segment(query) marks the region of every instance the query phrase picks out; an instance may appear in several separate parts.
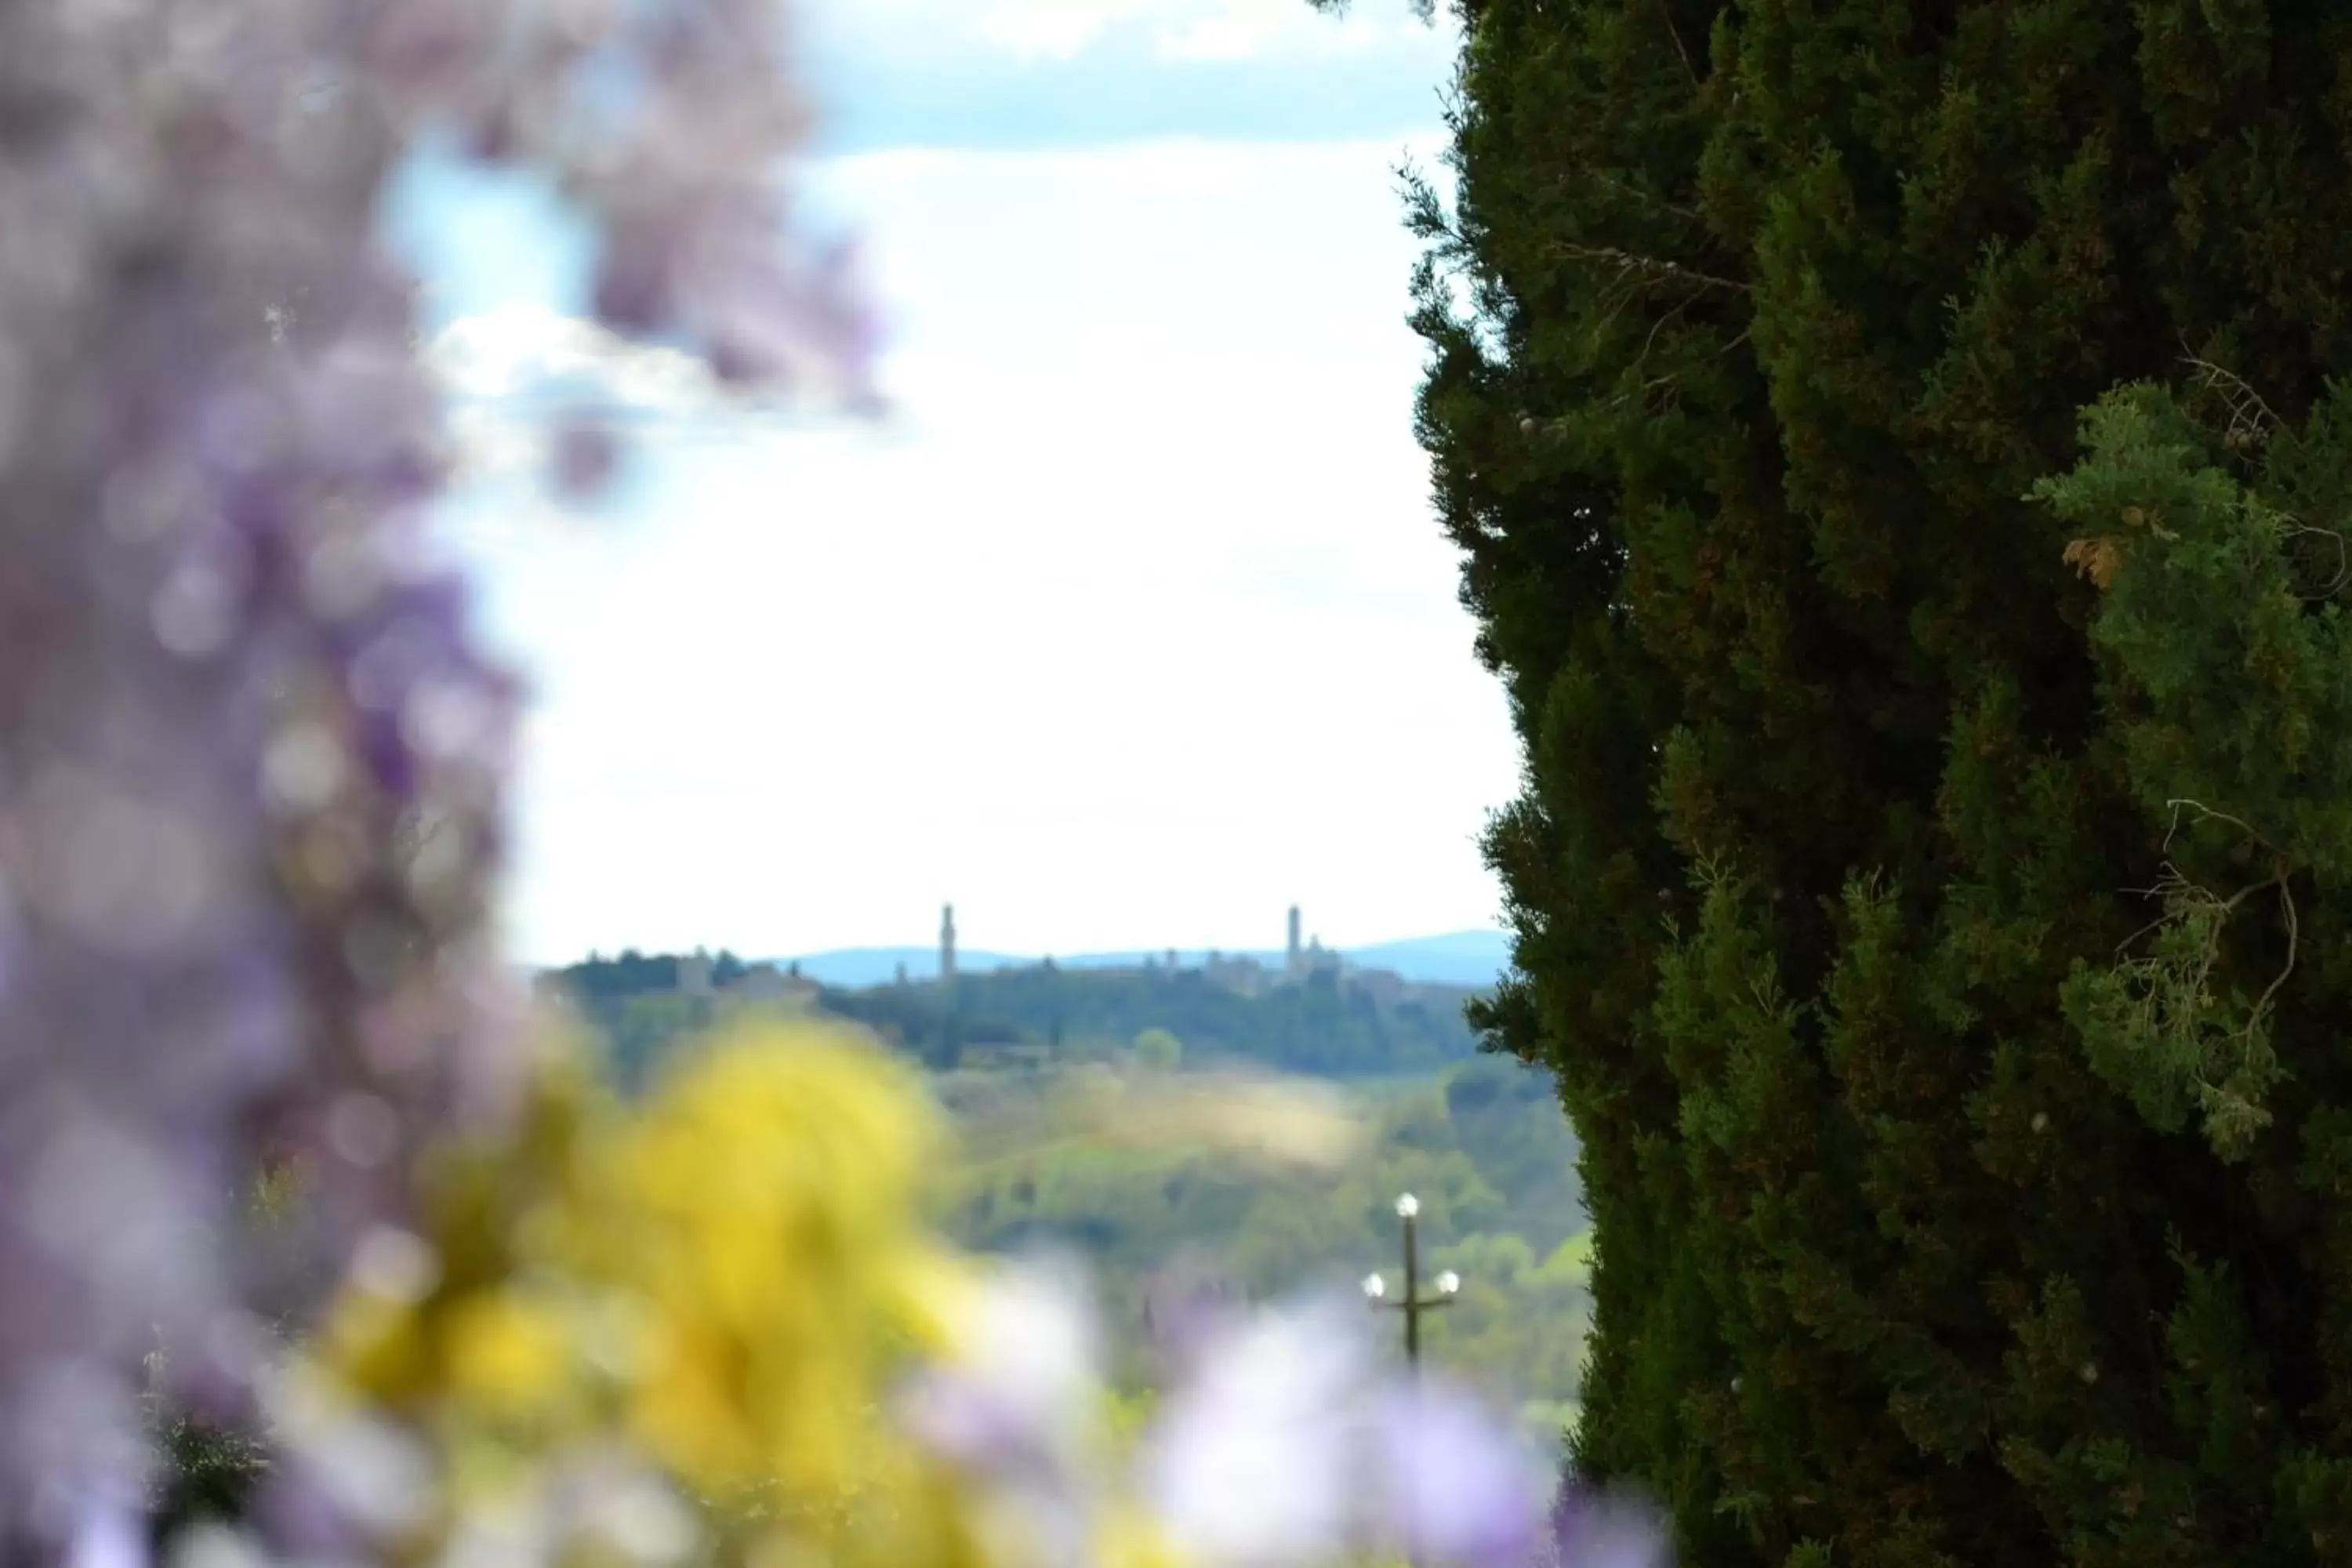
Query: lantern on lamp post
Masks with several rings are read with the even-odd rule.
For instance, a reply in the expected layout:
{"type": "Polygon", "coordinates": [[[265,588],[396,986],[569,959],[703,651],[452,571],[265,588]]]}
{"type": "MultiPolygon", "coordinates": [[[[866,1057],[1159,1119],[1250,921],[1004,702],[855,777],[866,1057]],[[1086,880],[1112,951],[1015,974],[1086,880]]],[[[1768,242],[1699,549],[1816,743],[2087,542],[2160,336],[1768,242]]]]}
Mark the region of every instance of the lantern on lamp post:
{"type": "Polygon", "coordinates": [[[1434,1279],[1435,1294],[1423,1295],[1420,1289],[1416,1223],[1419,1204],[1413,1195],[1406,1193],[1397,1199],[1395,1208],[1402,1226],[1402,1292],[1399,1300],[1387,1300],[1386,1284],[1381,1273],[1369,1274],[1362,1283],[1363,1291],[1373,1309],[1395,1309],[1403,1314],[1408,1366],[1418,1367],[1421,1314],[1453,1305],[1460,1288],[1460,1278],[1452,1270],[1442,1271],[1434,1279]]]}

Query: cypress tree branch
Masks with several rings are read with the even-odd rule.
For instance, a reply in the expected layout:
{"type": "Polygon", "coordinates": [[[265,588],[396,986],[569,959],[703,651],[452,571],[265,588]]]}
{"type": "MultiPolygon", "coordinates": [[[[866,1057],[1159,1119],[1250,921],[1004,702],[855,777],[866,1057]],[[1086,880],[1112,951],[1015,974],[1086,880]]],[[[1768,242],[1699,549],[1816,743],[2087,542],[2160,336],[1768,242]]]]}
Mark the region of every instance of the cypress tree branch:
{"type": "Polygon", "coordinates": [[[1696,91],[1700,84],[1700,79],[1675,25],[1672,12],[1672,0],[1656,0],[1658,11],[1668,37],[1680,62],[1687,82],[1696,91]]]}
{"type": "Polygon", "coordinates": [[[1549,255],[1571,262],[1594,262],[1615,265],[1621,276],[1638,276],[1656,280],[1679,282],[1745,295],[1750,292],[1750,284],[1699,271],[1663,258],[1642,255],[1613,247],[1590,247],[1561,241],[1546,247],[1549,255]]]}
{"type": "Polygon", "coordinates": [[[2184,360],[2197,373],[2196,386],[2220,395],[2231,418],[2223,437],[2225,445],[2239,452],[2261,446],[2280,422],[2275,413],[2243,378],[2221,366],[2192,354],[2184,360]]]}

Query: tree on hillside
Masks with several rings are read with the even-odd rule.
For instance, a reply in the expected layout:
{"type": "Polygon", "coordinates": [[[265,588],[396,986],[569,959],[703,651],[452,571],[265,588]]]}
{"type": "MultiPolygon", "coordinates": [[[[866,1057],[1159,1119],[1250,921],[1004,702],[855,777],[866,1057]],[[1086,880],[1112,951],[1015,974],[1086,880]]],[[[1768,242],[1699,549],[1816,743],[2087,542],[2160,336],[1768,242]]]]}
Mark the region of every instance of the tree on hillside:
{"type": "Polygon", "coordinates": [[[1150,1070],[1164,1073],[1177,1071],[1182,1061],[1182,1046],[1177,1036],[1163,1028],[1150,1028],[1139,1033],[1132,1043],[1132,1053],[1137,1064],[1150,1070]]]}
{"type": "Polygon", "coordinates": [[[1414,321],[1433,351],[1418,416],[1486,661],[1507,683],[1528,782],[1486,840],[1512,906],[1517,972],[1478,1016],[1495,1047],[1557,1069],[1597,1226],[1592,1345],[1576,1460],[1664,1493],[1695,1564],[2295,1563],[2352,1553],[2352,944],[2346,942],[2346,671],[2336,609],[2352,441],[2328,374],[2352,367],[2352,19],[2334,6],[2244,0],[2016,0],[1887,6],[1856,0],[1466,0],[1450,195],[1409,181],[1427,254],[1414,321]]]}

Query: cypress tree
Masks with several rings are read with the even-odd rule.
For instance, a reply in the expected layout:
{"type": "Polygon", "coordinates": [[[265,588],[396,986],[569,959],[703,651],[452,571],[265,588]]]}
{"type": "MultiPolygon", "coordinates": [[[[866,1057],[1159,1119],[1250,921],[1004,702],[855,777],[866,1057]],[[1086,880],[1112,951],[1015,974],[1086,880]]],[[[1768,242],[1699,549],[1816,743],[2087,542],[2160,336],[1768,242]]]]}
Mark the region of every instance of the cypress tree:
{"type": "Polygon", "coordinates": [[[2352,875],[2352,685],[2335,609],[2352,410],[2327,374],[2351,365],[2352,18],[2335,6],[2248,0],[1457,0],[1465,37],[1452,122],[1453,193],[1408,176],[1413,224],[1427,242],[1414,321],[1433,350],[1418,419],[1486,662],[1505,681],[1526,757],[1526,787],[1486,836],[1516,931],[1516,974],[1477,1017],[1494,1047],[1557,1070],[1597,1226],[1593,1328],[1574,1462],[1664,1494],[1689,1563],[1713,1565],[2294,1563],[2352,1561],[2352,980],[2343,879],[2352,875]]]}

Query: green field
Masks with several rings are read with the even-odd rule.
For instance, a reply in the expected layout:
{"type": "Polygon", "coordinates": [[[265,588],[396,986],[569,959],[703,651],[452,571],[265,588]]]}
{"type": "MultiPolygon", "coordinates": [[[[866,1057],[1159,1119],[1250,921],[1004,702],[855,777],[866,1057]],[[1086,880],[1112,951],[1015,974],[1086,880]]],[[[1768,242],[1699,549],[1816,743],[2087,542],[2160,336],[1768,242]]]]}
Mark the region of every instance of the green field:
{"type": "Polygon", "coordinates": [[[1393,1201],[1403,1191],[1416,1195],[1424,1278],[1449,1268],[1463,1277],[1456,1305],[1428,1321],[1424,1358],[1557,1428],[1575,1399],[1587,1310],[1588,1234],[1575,1175],[1575,1145],[1547,1079],[1501,1058],[1481,1058],[1444,1074],[1344,1086],[1370,1129],[1363,1152],[1339,1169],[1300,1173],[1249,1168],[1221,1151],[1126,1148],[1063,1134],[1045,1110],[1053,1076],[959,1073],[934,1080],[962,1124],[986,1128],[986,1137],[944,1186],[942,1222],[966,1246],[999,1253],[1043,1245],[1075,1250],[1090,1264],[1127,1378],[1148,1379],[1141,1346],[1141,1297],[1157,1270],[1182,1259],[1209,1267],[1250,1298],[1264,1299],[1321,1284],[1349,1289],[1373,1268],[1389,1270],[1393,1291],[1402,1237],[1393,1201]],[[1038,1107],[1030,1136],[1022,1136],[1020,1116],[1038,1107]]]}

